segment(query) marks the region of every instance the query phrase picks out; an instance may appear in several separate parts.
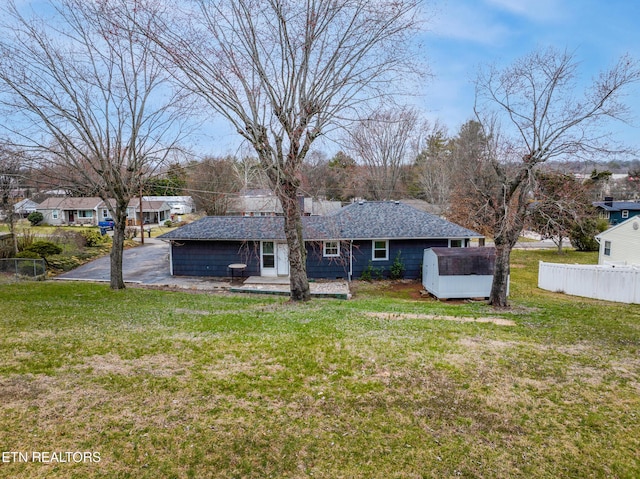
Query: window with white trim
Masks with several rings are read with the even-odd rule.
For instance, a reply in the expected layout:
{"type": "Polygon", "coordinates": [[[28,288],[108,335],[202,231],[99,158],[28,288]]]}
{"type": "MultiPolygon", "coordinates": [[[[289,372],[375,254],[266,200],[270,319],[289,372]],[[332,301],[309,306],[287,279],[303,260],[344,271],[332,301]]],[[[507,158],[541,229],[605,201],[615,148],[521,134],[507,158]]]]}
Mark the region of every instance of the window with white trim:
{"type": "Polygon", "coordinates": [[[450,239],[449,242],[449,247],[454,248],[459,248],[464,247],[464,244],[462,239],[450,239]]]}
{"type": "Polygon", "coordinates": [[[92,218],[93,216],[93,211],[89,210],[78,210],[78,217],[83,218],[92,218]]]}
{"type": "Polygon", "coordinates": [[[339,241],[323,241],[323,257],[336,257],[340,256],[339,241]]]}
{"type": "Polygon", "coordinates": [[[262,244],[262,259],[263,263],[262,266],[264,268],[275,268],[275,247],[274,242],[270,241],[263,241],[262,244]]]}
{"type": "Polygon", "coordinates": [[[605,241],[604,246],[604,255],[607,256],[611,256],[611,241],[605,241]]]}
{"type": "Polygon", "coordinates": [[[621,215],[622,218],[625,219],[629,218],[629,210],[622,210],[621,215]]]}
{"type": "Polygon", "coordinates": [[[373,240],[372,245],[372,260],[377,261],[389,260],[389,255],[388,240],[373,240]]]}
{"type": "Polygon", "coordinates": [[[58,219],[59,217],[59,211],[57,210],[53,210],[52,213],[52,218],[54,219],[58,219]]]}

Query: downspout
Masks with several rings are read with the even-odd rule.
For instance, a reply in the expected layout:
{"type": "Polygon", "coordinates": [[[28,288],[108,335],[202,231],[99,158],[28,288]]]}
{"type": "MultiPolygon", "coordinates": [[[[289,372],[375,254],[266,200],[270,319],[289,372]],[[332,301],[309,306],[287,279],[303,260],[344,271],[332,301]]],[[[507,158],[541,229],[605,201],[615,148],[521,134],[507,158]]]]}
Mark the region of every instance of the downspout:
{"type": "Polygon", "coordinates": [[[353,240],[350,240],[349,260],[349,264],[348,281],[350,282],[352,281],[353,267],[353,256],[352,252],[353,246],[353,240]]]}
{"type": "Polygon", "coordinates": [[[170,248],[169,249],[169,258],[170,274],[171,276],[175,275],[173,273],[173,259],[172,255],[173,247],[173,241],[169,241],[170,248]]]}

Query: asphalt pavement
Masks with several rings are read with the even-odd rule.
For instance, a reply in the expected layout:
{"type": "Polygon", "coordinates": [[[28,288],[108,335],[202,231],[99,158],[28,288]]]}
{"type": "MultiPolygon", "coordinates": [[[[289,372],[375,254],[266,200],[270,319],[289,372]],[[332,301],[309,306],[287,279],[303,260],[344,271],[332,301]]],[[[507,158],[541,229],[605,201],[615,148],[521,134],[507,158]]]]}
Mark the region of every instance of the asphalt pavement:
{"type": "MultiPolygon", "coordinates": [[[[176,283],[170,272],[169,265],[169,244],[154,238],[144,238],[144,245],[124,250],[122,261],[122,274],[126,283],[133,283],[163,285],[170,285],[176,283]]],[[[58,275],[56,279],[84,281],[110,281],[111,275],[110,256],[106,255],[65,273],[58,275]]]]}

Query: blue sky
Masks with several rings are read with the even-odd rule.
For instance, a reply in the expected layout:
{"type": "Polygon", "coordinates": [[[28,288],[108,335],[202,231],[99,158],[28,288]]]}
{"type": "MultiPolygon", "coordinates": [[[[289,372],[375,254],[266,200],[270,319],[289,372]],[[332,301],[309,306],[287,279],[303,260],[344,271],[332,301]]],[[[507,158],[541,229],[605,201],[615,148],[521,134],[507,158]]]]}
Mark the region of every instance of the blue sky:
{"type": "MultiPolygon", "coordinates": [[[[640,61],[640,0],[425,0],[425,11],[428,18],[422,38],[422,55],[432,76],[423,84],[424,88],[410,103],[415,103],[430,122],[438,121],[446,126],[450,135],[455,135],[462,124],[473,117],[474,89],[472,83],[480,67],[492,64],[505,66],[535,49],[552,47],[573,52],[579,64],[580,79],[586,85],[602,71],[614,65],[621,55],[629,54],[640,61]]],[[[215,119],[211,130],[212,138],[204,139],[201,146],[210,145],[212,154],[239,154],[237,134],[228,130],[222,119],[215,119]]],[[[634,126],[613,125],[612,132],[619,139],[640,150],[640,84],[629,91],[628,101],[635,119],[634,126]]],[[[331,155],[337,146],[325,143],[316,145],[331,155]]]]}
{"type": "MultiPolygon", "coordinates": [[[[429,120],[438,119],[448,127],[450,134],[455,134],[461,124],[472,117],[474,91],[471,81],[476,75],[480,66],[489,64],[506,65],[536,49],[551,46],[573,52],[579,63],[580,79],[587,83],[601,71],[611,66],[625,53],[640,60],[640,2],[635,0],[437,0],[430,9],[432,16],[423,39],[425,52],[433,77],[427,84],[420,104],[429,120]]],[[[617,125],[611,131],[621,139],[640,150],[640,84],[631,90],[628,98],[636,126],[632,127],[617,125]]]]}

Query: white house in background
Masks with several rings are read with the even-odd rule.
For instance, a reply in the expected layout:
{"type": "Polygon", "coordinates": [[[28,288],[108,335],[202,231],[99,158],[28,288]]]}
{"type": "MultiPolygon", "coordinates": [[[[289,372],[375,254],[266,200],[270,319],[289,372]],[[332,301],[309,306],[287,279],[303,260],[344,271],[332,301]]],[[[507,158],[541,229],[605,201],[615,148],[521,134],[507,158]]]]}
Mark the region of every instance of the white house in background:
{"type": "Polygon", "coordinates": [[[154,202],[158,202],[158,201],[166,203],[170,208],[170,215],[183,215],[196,212],[195,202],[191,196],[143,196],[144,201],[154,202]]]}
{"type": "Polygon", "coordinates": [[[31,213],[37,211],[38,204],[30,199],[27,198],[20,201],[14,205],[14,212],[16,216],[23,217],[27,217],[31,213]]]}
{"type": "Polygon", "coordinates": [[[597,235],[596,240],[600,243],[598,264],[640,265],[640,216],[633,217],[597,235]]]}

